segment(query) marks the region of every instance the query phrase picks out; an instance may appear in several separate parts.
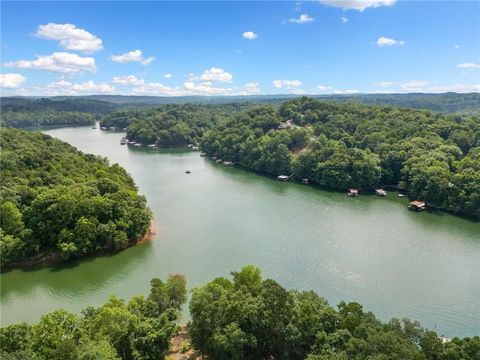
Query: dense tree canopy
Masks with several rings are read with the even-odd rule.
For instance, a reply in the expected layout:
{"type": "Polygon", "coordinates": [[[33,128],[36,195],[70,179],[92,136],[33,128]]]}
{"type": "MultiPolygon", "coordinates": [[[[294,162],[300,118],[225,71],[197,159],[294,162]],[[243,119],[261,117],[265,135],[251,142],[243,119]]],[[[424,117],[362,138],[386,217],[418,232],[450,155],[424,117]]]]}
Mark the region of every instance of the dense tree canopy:
{"type": "Polygon", "coordinates": [[[109,165],[107,159],[82,153],[66,143],[37,132],[26,132],[19,130],[2,128],[0,132],[1,149],[0,160],[1,165],[0,206],[0,232],[1,236],[0,245],[2,265],[59,254],[65,259],[80,257],[93,252],[117,251],[140,239],[148,229],[151,216],[144,197],[138,195],[134,182],[124,169],[117,165],[109,165]]]}
{"type": "Polygon", "coordinates": [[[307,178],[318,184],[336,189],[346,189],[350,187],[371,190],[378,185],[393,186],[406,190],[413,196],[426,200],[430,205],[458,213],[480,217],[480,116],[447,115],[426,111],[345,103],[323,102],[305,97],[283,103],[278,109],[269,105],[259,106],[231,116],[218,122],[215,127],[205,132],[202,138],[201,145],[204,150],[225,160],[237,162],[247,168],[274,175],[291,175],[297,179],[307,178]]]}
{"type": "Polygon", "coordinates": [[[72,126],[81,125],[90,125],[94,123],[96,118],[114,111],[118,106],[114,104],[96,100],[80,99],[51,100],[45,98],[39,99],[17,98],[1,98],[1,109],[0,122],[2,126],[19,128],[43,126],[47,126],[68,125],[72,126]]]}
{"type": "Polygon", "coordinates": [[[100,308],[88,307],[79,316],[61,309],[42,316],[38,324],[31,325],[24,323],[7,326],[0,329],[0,358],[7,360],[24,360],[28,359],[49,360],[150,360],[162,359],[169,348],[170,339],[179,331],[178,323],[181,307],[186,302],[186,282],[182,275],[171,275],[165,283],[158,279],[152,279],[149,297],[136,296],[127,303],[114,295],[100,308]]]}
{"type": "Polygon", "coordinates": [[[179,105],[168,105],[164,105],[154,108],[141,109],[119,110],[103,117],[99,124],[103,127],[127,128],[127,139],[135,141],[144,144],[152,144],[156,143],[161,147],[181,147],[189,144],[198,142],[205,130],[212,128],[218,120],[237,112],[251,105],[245,104],[203,105],[195,105],[191,104],[179,105]]]}
{"type": "Polygon", "coordinates": [[[250,359],[286,359],[331,360],[396,359],[400,360],[429,359],[433,360],[480,359],[480,337],[460,339],[456,338],[444,343],[435,332],[423,329],[417,321],[393,319],[386,323],[377,319],[373,313],[364,311],[361,304],[341,302],[336,309],[312,291],[303,292],[287,290],[271,279],[263,280],[258,269],[248,265],[239,272],[233,272],[233,281],[225,278],[218,278],[204,286],[194,289],[190,305],[191,321],[189,330],[193,346],[209,359],[233,359],[237,360],[250,359]]]}

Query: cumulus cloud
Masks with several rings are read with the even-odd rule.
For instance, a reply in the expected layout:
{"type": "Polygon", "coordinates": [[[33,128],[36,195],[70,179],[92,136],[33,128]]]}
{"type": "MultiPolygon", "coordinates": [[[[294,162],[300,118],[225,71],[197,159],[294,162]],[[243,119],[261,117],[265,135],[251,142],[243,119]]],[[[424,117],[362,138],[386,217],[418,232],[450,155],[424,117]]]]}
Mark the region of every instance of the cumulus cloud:
{"type": "Polygon", "coordinates": [[[113,77],[112,79],[112,83],[113,83],[126,86],[132,86],[141,85],[145,83],[146,82],[142,79],[138,79],[136,76],[132,75],[126,75],[128,76],[123,76],[113,77]]]}
{"type": "Polygon", "coordinates": [[[302,14],[297,18],[292,18],[288,20],[289,22],[293,23],[302,24],[306,23],[313,22],[315,19],[311,17],[307,14],[302,14]]]}
{"type": "Polygon", "coordinates": [[[480,84],[470,84],[454,83],[456,84],[445,85],[432,87],[428,89],[428,92],[437,93],[452,92],[463,93],[480,92],[480,84]]]}
{"type": "Polygon", "coordinates": [[[207,81],[206,82],[196,83],[192,81],[188,81],[184,83],[184,88],[188,95],[230,95],[234,91],[230,88],[226,88],[214,87],[211,82],[207,81]]]}
{"type": "Polygon", "coordinates": [[[0,86],[1,88],[14,89],[20,87],[26,81],[26,77],[22,76],[21,74],[15,73],[7,73],[5,74],[0,74],[0,86]]]}
{"type": "Polygon", "coordinates": [[[256,94],[260,92],[260,86],[258,82],[253,82],[245,84],[243,91],[239,94],[242,95],[249,95],[256,94]]]}
{"type": "Polygon", "coordinates": [[[377,39],[376,44],[377,45],[381,47],[384,46],[403,45],[405,44],[405,41],[401,40],[397,40],[390,38],[385,37],[381,37],[377,39]]]}
{"type": "Polygon", "coordinates": [[[341,18],[342,23],[347,23],[349,21],[347,17],[343,16],[341,18]]]}
{"type": "Polygon", "coordinates": [[[429,84],[429,82],[425,80],[410,80],[410,81],[400,84],[401,89],[408,92],[422,92],[425,88],[425,86],[429,84]]]}
{"type": "Polygon", "coordinates": [[[246,31],[248,32],[243,32],[243,38],[247,39],[252,40],[256,39],[258,36],[259,35],[251,31],[246,31]]]}
{"type": "Polygon", "coordinates": [[[333,94],[356,94],[361,93],[357,90],[355,89],[349,89],[345,90],[335,90],[334,89],[333,94]]]}
{"type": "Polygon", "coordinates": [[[457,65],[458,68],[469,69],[476,68],[480,68],[480,64],[470,62],[466,62],[457,65]]]}
{"type": "Polygon", "coordinates": [[[323,85],[318,85],[316,88],[317,91],[320,92],[325,92],[331,90],[332,88],[331,86],[323,85]]]}
{"type": "Polygon", "coordinates": [[[130,51],[124,54],[118,55],[113,55],[110,57],[113,62],[122,63],[134,62],[138,62],[142,64],[143,65],[148,65],[152,63],[155,59],[156,58],[152,56],[144,59],[142,51],[137,49],[137,50],[130,51]]]}
{"type": "Polygon", "coordinates": [[[197,77],[192,77],[191,81],[198,80],[200,80],[204,82],[214,82],[227,83],[231,82],[233,77],[232,74],[231,74],[220,68],[213,67],[209,69],[208,69],[203,72],[201,76],[197,77]]]}
{"type": "Polygon", "coordinates": [[[172,74],[170,73],[166,73],[162,76],[166,79],[171,79],[172,78],[172,74]]]}
{"type": "Polygon", "coordinates": [[[480,84],[468,84],[458,83],[446,85],[432,85],[432,82],[425,80],[411,80],[404,82],[380,82],[373,85],[376,86],[385,88],[389,88],[388,90],[374,91],[376,93],[386,93],[390,92],[401,93],[409,93],[413,92],[424,93],[433,93],[456,92],[460,93],[479,92],[480,90],[480,84]]]}
{"type": "Polygon", "coordinates": [[[50,55],[45,55],[37,56],[37,60],[21,60],[4,63],[3,66],[8,67],[13,67],[27,69],[34,69],[45,70],[53,72],[68,74],[74,74],[85,71],[95,73],[96,71],[95,59],[92,57],[82,57],[76,54],[64,52],[56,52],[50,55]]]}
{"type": "Polygon", "coordinates": [[[385,82],[379,82],[374,84],[374,86],[381,87],[392,87],[397,85],[397,83],[395,82],[383,81],[385,82]]]}
{"type": "Polygon", "coordinates": [[[59,80],[59,81],[51,83],[47,85],[47,93],[54,95],[57,94],[65,94],[69,95],[86,94],[108,94],[115,93],[115,88],[111,85],[104,82],[100,83],[96,83],[92,80],[81,83],[72,83],[68,81],[64,80],[59,80]]]}
{"type": "Polygon", "coordinates": [[[273,82],[273,86],[276,88],[285,88],[287,89],[296,88],[302,85],[302,82],[298,80],[274,80],[273,82]]]}
{"type": "Polygon", "coordinates": [[[102,40],[84,29],[78,28],[72,24],[64,24],[48,23],[48,24],[38,26],[35,36],[43,39],[59,41],[59,45],[69,50],[78,51],[86,53],[91,53],[99,51],[103,49],[102,40]]]}
{"type": "Polygon", "coordinates": [[[181,89],[170,87],[160,83],[155,82],[153,83],[145,83],[139,86],[134,87],[131,92],[134,95],[149,95],[154,96],[152,95],[163,96],[180,96],[185,94],[181,89]]]}
{"type": "Polygon", "coordinates": [[[396,0],[320,0],[320,3],[330,6],[337,7],[341,8],[345,10],[356,10],[361,12],[370,7],[374,8],[384,6],[391,6],[395,4],[396,0]]]}

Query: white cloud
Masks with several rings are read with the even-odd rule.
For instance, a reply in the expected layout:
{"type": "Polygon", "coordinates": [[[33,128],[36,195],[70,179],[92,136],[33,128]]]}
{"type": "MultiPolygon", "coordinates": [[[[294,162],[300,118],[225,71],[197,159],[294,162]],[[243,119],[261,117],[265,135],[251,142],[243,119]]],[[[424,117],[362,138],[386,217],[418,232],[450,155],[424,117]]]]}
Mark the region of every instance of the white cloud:
{"type": "Polygon", "coordinates": [[[160,83],[144,83],[143,85],[137,86],[132,89],[131,93],[134,95],[147,95],[154,96],[152,95],[163,96],[180,96],[185,94],[181,89],[166,86],[160,83]]]}
{"type": "Polygon", "coordinates": [[[437,86],[430,88],[429,88],[427,92],[438,93],[450,92],[465,93],[476,92],[480,92],[480,84],[466,84],[456,83],[456,84],[437,86]]]}
{"type": "Polygon", "coordinates": [[[289,89],[298,87],[302,85],[302,82],[298,80],[274,80],[273,82],[273,86],[276,88],[285,88],[289,89]]]}
{"type": "Polygon", "coordinates": [[[322,85],[318,85],[316,88],[317,91],[320,92],[325,92],[332,89],[332,87],[330,86],[322,85]]]}
{"type": "Polygon", "coordinates": [[[108,94],[115,93],[115,88],[109,84],[104,82],[98,84],[91,80],[81,83],[72,83],[68,81],[64,80],[59,80],[59,81],[51,83],[46,86],[46,93],[53,95],[63,95],[92,94],[108,94]]]}
{"type": "Polygon", "coordinates": [[[455,44],[454,47],[455,49],[459,49],[461,46],[459,44],[455,44]]]}
{"type": "Polygon", "coordinates": [[[252,40],[256,39],[258,36],[259,35],[251,31],[246,31],[248,32],[243,32],[243,38],[247,39],[252,40]]]}
{"type": "Polygon", "coordinates": [[[76,54],[61,52],[56,52],[50,55],[45,55],[37,56],[37,60],[21,60],[4,63],[3,66],[8,67],[13,67],[27,69],[34,69],[45,70],[53,72],[69,74],[73,74],[85,71],[95,73],[96,71],[95,59],[92,57],[82,57],[76,54]]]}
{"type": "Polygon", "coordinates": [[[410,80],[410,81],[400,84],[401,89],[408,92],[422,92],[429,83],[428,81],[424,80],[410,80]]]}
{"type": "Polygon", "coordinates": [[[376,44],[377,45],[381,47],[384,46],[403,45],[405,44],[405,41],[401,40],[398,41],[394,39],[385,37],[381,37],[377,39],[376,44]]]}
{"type": "Polygon", "coordinates": [[[200,77],[194,77],[190,79],[191,81],[198,80],[210,82],[216,82],[227,83],[231,82],[233,77],[232,74],[231,74],[220,68],[212,67],[212,68],[205,70],[200,77]]]}
{"type": "Polygon", "coordinates": [[[480,68],[480,64],[470,62],[466,62],[457,65],[458,68],[470,69],[475,68],[480,68]]]}
{"type": "Polygon", "coordinates": [[[5,74],[0,74],[0,87],[3,88],[12,89],[20,87],[26,81],[26,77],[22,76],[21,74],[15,73],[7,73],[5,74]]]}
{"type": "Polygon", "coordinates": [[[184,88],[188,95],[230,95],[234,91],[230,88],[220,88],[211,86],[211,82],[207,81],[206,82],[196,83],[192,81],[188,81],[184,83],[184,88]]]}
{"type": "Polygon", "coordinates": [[[35,36],[43,39],[52,40],[57,40],[61,46],[69,50],[78,51],[86,53],[91,53],[99,51],[103,49],[102,40],[94,35],[83,29],[78,28],[72,24],[64,24],[48,23],[48,24],[38,26],[35,36]]]}
{"type": "Polygon", "coordinates": [[[113,55],[110,57],[113,62],[123,63],[132,62],[139,62],[143,65],[148,65],[154,61],[155,57],[152,56],[144,59],[142,51],[137,49],[137,50],[130,51],[124,54],[120,55],[113,55]]]}
{"type": "Polygon", "coordinates": [[[397,83],[395,82],[384,81],[384,82],[375,83],[374,86],[381,87],[392,87],[397,85],[397,83]]]}
{"type": "Polygon", "coordinates": [[[312,22],[315,20],[315,19],[311,17],[307,14],[302,14],[297,18],[292,18],[288,20],[289,22],[301,24],[312,22]]]}
{"type": "Polygon", "coordinates": [[[359,11],[363,11],[367,8],[372,7],[374,8],[382,6],[391,6],[395,4],[396,0],[320,0],[320,3],[330,6],[337,7],[341,8],[345,10],[350,10],[350,9],[359,11]]]}
{"type": "Polygon", "coordinates": [[[359,91],[355,89],[349,89],[345,90],[335,90],[334,89],[333,94],[355,94],[359,93],[359,91]]]}
{"type": "Polygon", "coordinates": [[[245,84],[244,89],[244,91],[239,94],[241,95],[249,95],[256,94],[260,92],[260,86],[258,82],[253,82],[245,84]]]}
{"type": "Polygon", "coordinates": [[[166,79],[171,79],[172,78],[172,74],[170,73],[166,73],[162,76],[166,79]]]}
{"type": "Polygon", "coordinates": [[[347,23],[349,20],[347,17],[343,16],[341,18],[342,23],[347,23]]]}
{"type": "Polygon", "coordinates": [[[146,82],[142,79],[138,79],[135,75],[130,75],[126,76],[112,77],[112,82],[116,84],[127,86],[136,86],[144,84],[146,82]]]}

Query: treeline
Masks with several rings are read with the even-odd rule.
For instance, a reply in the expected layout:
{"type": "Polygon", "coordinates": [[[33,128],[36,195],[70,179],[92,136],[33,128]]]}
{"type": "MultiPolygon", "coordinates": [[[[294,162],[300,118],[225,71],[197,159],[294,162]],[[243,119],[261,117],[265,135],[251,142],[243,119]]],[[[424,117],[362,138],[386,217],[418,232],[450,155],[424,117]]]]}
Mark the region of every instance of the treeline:
{"type": "MultiPolygon", "coordinates": [[[[311,360],[362,360],[366,359],[415,360],[480,360],[480,337],[443,339],[433,331],[422,328],[417,321],[393,319],[387,322],[382,322],[356,302],[341,302],[336,308],[312,291],[287,290],[272,279],[262,279],[259,268],[247,266],[240,271],[232,273],[234,279],[220,278],[194,290],[190,304],[191,319],[188,325],[191,345],[196,352],[194,356],[214,360],[304,359],[311,360]]],[[[149,297],[136,296],[127,303],[115,296],[100,308],[88,307],[78,316],[64,310],[58,310],[43,316],[38,324],[15,324],[0,329],[0,355],[2,359],[14,360],[21,359],[57,360],[164,359],[169,347],[170,339],[180,330],[175,321],[179,319],[179,311],[186,300],[185,279],[179,275],[173,275],[165,282],[153,278],[149,297]]]]}
{"type": "Polygon", "coordinates": [[[149,227],[151,216],[144,197],[138,195],[134,182],[125,170],[117,164],[109,165],[107,159],[96,156],[83,154],[68,144],[41,133],[2,128],[0,132],[1,162],[0,176],[2,180],[0,186],[0,245],[2,266],[29,261],[35,261],[50,257],[65,259],[80,257],[97,252],[114,252],[125,248],[145,235],[149,227]]]}
{"type": "Polygon", "coordinates": [[[34,325],[23,323],[0,328],[0,359],[5,360],[24,360],[28,359],[49,360],[107,360],[130,359],[155,360],[162,359],[170,344],[170,340],[179,330],[177,323],[182,305],[186,302],[186,289],[184,276],[172,275],[165,283],[158,279],[152,279],[150,294],[146,297],[137,295],[127,303],[122,299],[112,296],[101,308],[87,307],[80,316],[61,309],[45,315],[34,325]]]}
{"type": "Polygon", "coordinates": [[[113,111],[119,107],[117,105],[106,102],[79,98],[79,99],[52,100],[44,98],[40,99],[20,98],[10,98],[1,98],[1,111],[0,120],[1,126],[21,128],[30,127],[65,125],[75,126],[84,125],[90,125],[94,123],[96,119],[113,111]]]}
{"type": "Polygon", "coordinates": [[[161,147],[179,147],[198,142],[206,130],[211,128],[221,119],[230,116],[252,105],[249,104],[200,105],[189,104],[183,105],[175,105],[171,104],[147,109],[119,110],[106,116],[101,119],[100,124],[103,127],[127,128],[127,139],[144,144],[156,144],[161,147]]]}
{"type": "Polygon", "coordinates": [[[205,151],[222,159],[240,163],[243,167],[274,175],[291,175],[296,179],[308,178],[312,182],[335,189],[343,190],[351,187],[370,190],[378,186],[394,186],[407,191],[413,196],[426,200],[430,205],[457,213],[480,217],[480,116],[449,115],[427,111],[378,106],[371,106],[352,103],[324,102],[305,97],[283,103],[279,108],[268,105],[259,106],[223,119],[213,128],[206,131],[201,139],[201,146],[205,151]]]}

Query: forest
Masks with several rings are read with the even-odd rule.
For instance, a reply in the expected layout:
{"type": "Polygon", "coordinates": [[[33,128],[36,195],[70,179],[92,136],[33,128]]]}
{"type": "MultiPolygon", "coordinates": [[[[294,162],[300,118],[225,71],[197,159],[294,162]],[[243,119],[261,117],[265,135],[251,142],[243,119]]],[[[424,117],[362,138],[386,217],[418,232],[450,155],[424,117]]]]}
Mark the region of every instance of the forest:
{"type": "Polygon", "coordinates": [[[0,120],[1,126],[6,127],[24,128],[29,127],[52,126],[70,126],[93,125],[96,119],[115,110],[118,106],[111,103],[95,100],[70,98],[62,100],[51,100],[46,98],[36,99],[11,97],[13,98],[1,97],[1,113],[0,120]]]}
{"type": "MultiPolygon", "coordinates": [[[[193,348],[196,356],[213,360],[305,359],[310,360],[361,360],[366,359],[393,360],[480,360],[480,337],[443,339],[434,331],[422,328],[417,321],[393,319],[384,323],[371,312],[365,311],[359,303],[341,301],[335,308],[313,291],[287,290],[272,279],[263,279],[259,268],[247,266],[237,272],[231,272],[233,280],[221,277],[193,290],[189,306],[191,318],[187,326],[190,342],[184,344],[186,350],[193,348]]],[[[112,296],[101,308],[87,307],[80,316],[61,309],[42,316],[39,322],[32,325],[24,323],[10,325],[0,329],[1,358],[7,360],[33,359],[63,360],[164,359],[171,340],[178,332],[179,311],[187,299],[185,277],[172,274],[165,283],[158,279],[152,279],[150,293],[147,297],[137,296],[127,302],[112,296]]]]}
{"type": "Polygon", "coordinates": [[[39,261],[43,259],[64,260],[80,257],[95,253],[115,252],[125,248],[143,237],[149,229],[151,214],[144,197],[138,195],[134,182],[127,172],[117,164],[109,165],[108,160],[98,156],[84,154],[68,144],[38,132],[27,132],[15,129],[0,128],[1,164],[0,174],[2,181],[0,187],[0,234],[1,266],[7,267],[29,261],[39,261]]]}
{"type": "Polygon", "coordinates": [[[161,147],[185,146],[190,143],[199,143],[203,150],[224,160],[231,161],[251,170],[272,175],[290,175],[297,180],[307,178],[310,182],[326,187],[343,191],[349,188],[358,188],[363,191],[371,191],[379,186],[395,188],[409,193],[412,197],[424,200],[432,207],[474,217],[480,218],[480,115],[445,114],[426,110],[404,109],[390,106],[366,105],[350,102],[319,101],[306,96],[276,105],[235,104],[213,105],[170,105],[138,110],[120,110],[105,116],[100,122],[105,126],[127,127],[127,138],[145,144],[155,143],[161,147]]]}

